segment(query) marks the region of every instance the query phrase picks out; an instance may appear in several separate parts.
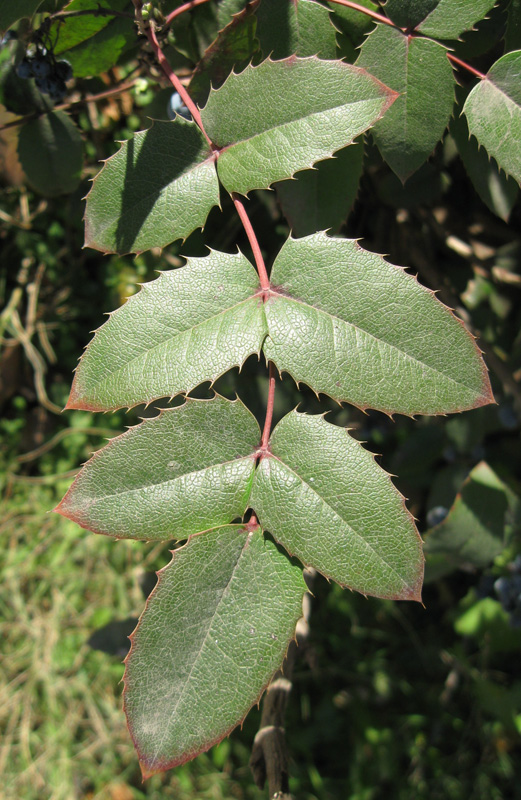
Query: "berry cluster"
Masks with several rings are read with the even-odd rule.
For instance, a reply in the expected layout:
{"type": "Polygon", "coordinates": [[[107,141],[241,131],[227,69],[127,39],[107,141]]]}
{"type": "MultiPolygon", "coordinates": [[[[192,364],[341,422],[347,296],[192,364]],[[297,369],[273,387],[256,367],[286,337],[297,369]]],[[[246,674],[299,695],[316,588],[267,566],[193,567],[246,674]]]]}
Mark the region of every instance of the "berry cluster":
{"type": "Polygon", "coordinates": [[[521,556],[517,556],[513,562],[509,566],[511,574],[507,576],[500,577],[494,583],[494,588],[496,595],[504,609],[510,614],[510,623],[513,627],[517,628],[521,627],[521,556]]]}
{"type": "Polygon", "coordinates": [[[70,65],[66,60],[56,61],[52,53],[45,48],[39,47],[33,55],[26,54],[22,61],[17,65],[16,70],[18,77],[25,79],[34,78],[36,86],[42,94],[47,94],[53,102],[61,102],[67,94],[66,81],[70,79],[73,73],[70,65]]]}

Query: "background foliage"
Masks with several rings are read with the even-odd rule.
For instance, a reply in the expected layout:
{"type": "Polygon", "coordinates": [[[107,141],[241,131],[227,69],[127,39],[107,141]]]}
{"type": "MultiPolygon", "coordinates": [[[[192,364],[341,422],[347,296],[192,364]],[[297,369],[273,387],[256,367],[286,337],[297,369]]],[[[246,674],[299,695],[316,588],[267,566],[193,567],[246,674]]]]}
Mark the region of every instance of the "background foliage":
{"type": "MultiPolygon", "coordinates": [[[[309,645],[297,665],[288,723],[293,793],[304,798],[498,798],[515,795],[521,731],[521,686],[517,668],[521,644],[518,577],[519,529],[520,310],[520,208],[516,186],[495,170],[457,117],[427,163],[402,186],[369,138],[353,152],[364,153],[365,172],[339,222],[347,236],[363,236],[363,246],[409,266],[480,334],[498,404],[454,417],[391,420],[379,413],[342,409],[307,392],[302,409],[316,412],[330,409],[336,420],[351,427],[392,473],[423,533],[441,523],[426,539],[428,558],[424,607],[363,598],[316,580],[309,645]]],[[[105,257],[83,248],[82,199],[99,163],[152,117],[166,119],[171,90],[162,88],[138,52],[132,25],[126,18],[78,18],[55,52],[74,66],[66,113],[81,132],[85,161],[82,173],[69,164],[57,186],[34,172],[43,131],[16,126],[0,131],[2,182],[0,281],[3,305],[0,398],[3,564],[0,597],[6,618],[5,657],[0,718],[4,733],[0,758],[7,797],[194,798],[262,797],[248,773],[249,747],[259,720],[255,711],[231,738],[190,764],[142,784],[121,711],[119,682],[128,635],[154,582],[153,572],[169,560],[167,547],[129,542],[114,544],[46,513],[64,492],[75,468],[109,437],[154,408],[100,417],[79,411],[62,413],[77,355],[103,320],[102,311],[122,304],[140,282],[155,277],[159,252],[105,257]],[[84,98],[131,83],[128,89],[87,103],[84,98]]],[[[203,55],[212,70],[211,44],[241,3],[221,0],[179,17],[168,56],[186,76],[203,55]]],[[[502,2],[458,44],[458,53],[486,72],[506,48],[518,49],[519,2],[502,2]]],[[[183,255],[203,256],[206,244],[220,250],[248,249],[237,219],[224,197],[221,210],[214,207],[203,234],[195,231],[182,248],[183,255]]],[[[14,79],[9,69],[29,25],[28,18],[17,24],[18,41],[2,42],[2,126],[32,111],[43,101],[14,79]]],[[[265,253],[276,253],[289,232],[278,205],[285,193],[258,192],[253,194],[248,209],[265,253]]],[[[337,12],[338,41],[352,62],[369,20],[337,12]]],[[[244,366],[243,398],[262,420],[265,382],[254,357],[244,366]]],[[[258,33],[261,46],[286,56],[284,40],[269,41],[262,14],[272,14],[277,3],[262,0],[258,33]]],[[[288,412],[301,397],[287,377],[277,395],[276,418],[288,412]]],[[[299,25],[289,25],[290,47],[305,56],[318,45],[299,40],[299,25]]],[[[219,381],[218,391],[231,398],[239,385],[234,372],[219,381]]],[[[176,244],[165,247],[161,261],[177,267],[181,248],[176,244]]],[[[28,3],[27,13],[59,10],[63,2],[28,3]]],[[[204,97],[209,73],[199,69],[193,79],[204,97]]],[[[73,153],[77,134],[70,132],[63,153],[73,153]]],[[[100,5],[124,11],[129,4],[107,0],[100,5]]],[[[73,0],[72,9],[88,9],[90,0],[73,0]]],[[[470,76],[462,75],[460,93],[471,88],[470,76]]],[[[304,234],[317,224],[298,219],[304,234]]]]}

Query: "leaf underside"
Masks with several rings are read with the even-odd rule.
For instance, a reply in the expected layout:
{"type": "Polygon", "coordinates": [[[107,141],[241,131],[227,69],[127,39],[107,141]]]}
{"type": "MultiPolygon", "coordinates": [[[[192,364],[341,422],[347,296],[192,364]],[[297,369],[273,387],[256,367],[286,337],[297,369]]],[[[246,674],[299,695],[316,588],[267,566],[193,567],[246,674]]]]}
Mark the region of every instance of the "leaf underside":
{"type": "Polygon", "coordinates": [[[346,401],[362,408],[374,408],[388,413],[419,414],[448,413],[483,405],[493,401],[485,366],[475,343],[460,321],[428,291],[402,269],[386,262],[382,257],[364,250],[353,240],[328,238],[323,232],[305,238],[287,241],[276,258],[271,277],[276,294],[270,297],[265,307],[269,333],[262,347],[266,358],[295,379],[339,401],[346,401]]]}
{"type": "Polygon", "coordinates": [[[210,401],[188,399],[184,405],[164,411],[157,417],[145,421],[116,438],[94,455],[84,467],[56,510],[84,527],[97,532],[121,538],[152,540],[186,539],[191,534],[228,524],[246,511],[255,464],[254,452],[260,439],[260,430],[254,417],[240,401],[231,402],[219,396],[210,401]]]}
{"type": "Polygon", "coordinates": [[[86,350],[77,368],[67,408],[109,410],[151,401],[160,397],[186,393],[202,382],[212,381],[234,366],[241,366],[249,355],[259,352],[267,330],[262,302],[255,294],[259,287],[258,276],[251,264],[242,254],[227,254],[214,251],[208,257],[189,259],[186,266],[160,274],[158,279],[142,286],[140,292],[128,300],[98,331],[86,350]]]}
{"type": "Polygon", "coordinates": [[[373,456],[341,428],[325,422],[322,416],[312,416],[291,412],[277,425],[270,440],[270,454],[262,460],[255,474],[250,502],[262,526],[291,553],[329,578],[365,594],[394,599],[419,600],[423,573],[423,559],[420,539],[411,516],[406,510],[403,498],[393,486],[388,475],[375,463],[373,456]]]}
{"type": "Polygon", "coordinates": [[[425,162],[442,136],[452,113],[455,86],[452,68],[447,58],[447,49],[439,43],[424,38],[404,36],[402,32],[384,25],[378,25],[363,44],[357,63],[382,80],[401,95],[381,119],[375,124],[372,134],[385,160],[403,182],[425,162]]]}
{"type": "Polygon", "coordinates": [[[337,61],[322,61],[315,57],[299,58],[293,57],[279,61],[266,60],[258,66],[249,66],[239,74],[232,73],[220,89],[210,92],[207,104],[201,111],[203,123],[212,141],[222,149],[217,164],[219,179],[228,191],[245,194],[254,189],[269,188],[273,182],[290,178],[296,171],[310,168],[315,162],[329,157],[370,127],[386,110],[396,97],[395,93],[363,70],[337,61]]]}
{"type": "Polygon", "coordinates": [[[302,599],[306,589],[301,567],[292,563],[259,529],[248,533],[240,526],[230,526],[192,538],[184,547],[175,551],[172,562],[159,573],[159,581],[132,637],[132,647],[126,662],[124,704],[130,731],[137,749],[144,777],[183,763],[217,743],[242,721],[282,662],[301,612],[302,599]]]}
{"type": "Polygon", "coordinates": [[[463,110],[466,115],[470,132],[491,156],[495,158],[500,168],[521,184],[521,152],[519,147],[512,144],[521,142],[521,51],[515,51],[500,58],[491,68],[484,79],[473,88],[466,101],[463,110]]]}
{"type": "Polygon", "coordinates": [[[109,253],[138,253],[153,247],[163,247],[177,239],[184,239],[198,227],[203,227],[212,207],[219,204],[219,188],[215,166],[209,146],[197,126],[178,117],[172,122],[156,121],[149,130],[139,132],[126,142],[116,154],[107,160],[95,179],[87,198],[85,236],[85,245],[109,253]]]}

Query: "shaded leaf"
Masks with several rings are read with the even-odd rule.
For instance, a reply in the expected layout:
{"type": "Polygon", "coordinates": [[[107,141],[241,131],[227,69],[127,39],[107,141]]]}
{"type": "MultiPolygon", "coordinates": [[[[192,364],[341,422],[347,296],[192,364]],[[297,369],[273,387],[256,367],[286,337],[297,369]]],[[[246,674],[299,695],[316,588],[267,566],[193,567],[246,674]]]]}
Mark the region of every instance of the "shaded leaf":
{"type": "Polygon", "coordinates": [[[163,273],[158,279],[142,286],[141,291],[126,302],[96,333],[78,365],[67,407],[95,410],[108,410],[187,392],[204,381],[212,381],[234,366],[241,366],[249,355],[259,352],[266,333],[266,323],[261,300],[253,295],[259,288],[258,275],[244,255],[213,252],[208,257],[189,259],[187,266],[163,273]]]}
{"type": "Polygon", "coordinates": [[[487,151],[491,155],[495,158],[500,168],[513,177],[517,182],[521,184],[521,152],[517,144],[521,139],[521,50],[503,55],[491,68],[485,77],[471,91],[465,103],[463,110],[467,118],[470,132],[487,151]]]}
{"type": "Polygon", "coordinates": [[[495,4],[495,0],[473,0],[469,2],[465,0],[438,0],[436,7],[426,16],[417,29],[424,35],[442,39],[456,39],[465,31],[472,29],[475,24],[485,17],[495,4]]]}
{"type": "Polygon", "coordinates": [[[510,503],[511,492],[485,461],[481,462],[470,473],[447,516],[444,521],[426,533],[425,552],[427,557],[426,580],[434,580],[461,567],[473,567],[477,570],[488,565],[505,548],[504,537],[505,519],[510,503]]]}
{"type": "Polygon", "coordinates": [[[521,0],[510,0],[508,9],[506,29],[504,34],[505,52],[507,52],[521,49],[521,0]]]}
{"type": "Polygon", "coordinates": [[[25,17],[32,17],[44,0],[0,0],[0,34],[2,35],[15,23],[19,20],[25,17]]]}
{"type": "Polygon", "coordinates": [[[231,22],[234,15],[240,13],[251,0],[220,0],[216,10],[217,12],[217,18],[220,28],[223,28],[231,22]]]}
{"type": "Polygon", "coordinates": [[[155,418],[146,420],[114,439],[85,465],[56,510],[83,527],[93,531],[121,538],[152,540],[185,539],[191,534],[226,524],[243,515],[247,506],[255,464],[253,453],[260,440],[260,430],[254,417],[238,399],[233,403],[219,396],[209,401],[188,399],[184,405],[163,411],[155,418]]]}
{"type": "Polygon", "coordinates": [[[412,29],[419,25],[438,4],[440,0],[387,0],[384,7],[386,14],[397,26],[412,29]]]}
{"type": "Polygon", "coordinates": [[[255,475],[250,503],[263,527],[292,554],[327,577],[362,593],[385,598],[419,600],[423,574],[423,558],[420,538],[402,497],[393,485],[388,475],[375,463],[373,455],[348,435],[346,430],[326,422],[322,416],[309,416],[293,411],[279,422],[270,439],[270,452],[260,463],[255,475]]]}
{"type": "Polygon", "coordinates": [[[461,114],[452,120],[450,126],[450,132],[454,139],[467,173],[477,193],[490,210],[507,222],[519,192],[518,184],[499,170],[494,160],[490,159],[484,149],[479,147],[475,139],[470,137],[466,120],[461,114]]]}
{"type": "Polygon", "coordinates": [[[322,392],[339,401],[345,400],[363,408],[375,408],[389,413],[424,414],[447,413],[487,404],[493,400],[486,370],[474,340],[451,312],[404,270],[385,261],[381,256],[364,250],[353,240],[328,238],[323,232],[301,239],[287,241],[276,258],[271,277],[274,290],[265,306],[269,334],[263,346],[264,354],[281,371],[288,371],[295,380],[304,382],[316,392],[322,392]]]}
{"type": "Polygon", "coordinates": [[[387,83],[401,95],[382,119],[375,124],[372,134],[385,160],[403,182],[408,177],[424,163],[442,136],[451,116],[454,98],[454,80],[452,68],[446,56],[447,50],[440,43],[417,37],[407,37],[398,30],[379,24],[363,43],[357,64],[387,83]]]}
{"type": "MultiPolygon", "coordinates": [[[[131,43],[136,42],[136,28],[132,18],[97,16],[93,14],[57,21],[52,25],[50,36],[57,41],[54,49],[55,55],[70,61],[75,77],[86,77],[106,71],[115,65],[124,49],[131,43]]],[[[132,3],[127,0],[74,0],[66,7],[66,11],[73,11],[103,8],[132,13],[132,3]]]]}
{"type": "MultiPolygon", "coordinates": [[[[353,63],[358,55],[357,51],[369,31],[373,29],[376,23],[371,17],[355,9],[339,5],[329,1],[328,6],[332,13],[331,19],[339,34],[337,41],[341,57],[349,59],[349,63],[353,63]]],[[[372,0],[363,0],[359,4],[367,9],[378,12],[379,8],[372,0]]]]}
{"type": "Polygon", "coordinates": [[[260,0],[254,4],[250,5],[241,13],[234,16],[232,20],[218,35],[216,39],[206,51],[197,65],[189,85],[189,92],[192,99],[200,105],[206,102],[211,86],[218,89],[235,66],[237,72],[248,64],[252,56],[258,49],[258,42],[256,38],[256,18],[254,12],[260,0]]]}
{"type": "Polygon", "coordinates": [[[172,562],[159,573],[159,581],[132,637],[132,648],[126,662],[124,702],[129,728],[137,749],[144,777],[184,763],[223,739],[246,715],[281,664],[301,613],[302,600],[306,589],[301,568],[293,563],[258,529],[249,533],[239,526],[228,527],[191,538],[187,544],[174,552],[172,562]]]}
{"type": "Polygon", "coordinates": [[[18,156],[29,183],[39,192],[46,196],[53,197],[74,191],[80,183],[83,164],[83,142],[79,130],[64,112],[58,111],[48,113],[24,125],[20,131],[18,145],[18,156]]]}
{"type": "Polygon", "coordinates": [[[153,247],[162,247],[177,239],[184,239],[195,229],[203,226],[212,207],[219,204],[219,187],[212,153],[202,134],[195,124],[178,117],[172,122],[156,121],[150,129],[136,133],[133,138],[123,143],[121,149],[106,161],[96,178],[87,198],[85,236],[86,245],[103,252],[138,253],[153,247]]]}
{"type": "Polygon", "coordinates": [[[200,114],[210,139],[223,149],[219,156],[217,167],[220,180],[228,191],[245,194],[254,188],[267,188],[275,181],[289,178],[297,171],[311,167],[317,161],[330,157],[334,152],[350,143],[379,118],[393,101],[395,96],[390,90],[363,70],[337,61],[322,61],[315,57],[303,59],[293,57],[280,61],[267,60],[255,67],[250,66],[238,75],[232,73],[220,89],[211,92],[207,104],[200,114]]]}
{"type": "Polygon", "coordinates": [[[316,55],[323,59],[336,59],[336,45],[335,30],[330,20],[328,10],[313,0],[301,0],[297,3],[293,2],[280,2],[280,0],[262,0],[257,12],[257,34],[264,57],[270,56],[273,60],[283,59],[294,54],[303,57],[316,55]]]}
{"type": "Polygon", "coordinates": [[[355,201],[363,166],[363,145],[359,143],[338,151],[334,158],[318,162],[315,169],[297,173],[296,179],[277,183],[275,186],[281,207],[294,235],[298,237],[307,235],[316,231],[328,229],[338,230],[345,220],[355,201]]]}

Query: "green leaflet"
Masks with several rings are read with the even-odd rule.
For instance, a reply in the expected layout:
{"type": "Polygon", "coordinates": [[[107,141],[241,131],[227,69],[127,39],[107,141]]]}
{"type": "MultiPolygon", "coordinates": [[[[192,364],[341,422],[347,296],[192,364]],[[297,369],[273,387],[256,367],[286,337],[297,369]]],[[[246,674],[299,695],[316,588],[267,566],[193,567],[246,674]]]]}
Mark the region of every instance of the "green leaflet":
{"type": "Polygon", "coordinates": [[[293,411],[279,422],[270,438],[270,452],[261,462],[256,472],[250,502],[262,526],[291,553],[329,578],[365,594],[395,599],[419,600],[423,573],[423,560],[420,537],[400,495],[385,472],[375,463],[373,455],[364,449],[341,428],[325,422],[322,416],[309,416],[293,411]]]}
{"type": "Polygon", "coordinates": [[[449,130],[457,145],[458,151],[472,184],[482,200],[492,212],[507,222],[519,192],[519,186],[514,180],[500,171],[495,161],[489,158],[485,150],[479,146],[475,139],[469,136],[468,126],[464,117],[461,115],[452,119],[449,130]]]}
{"type": "Polygon", "coordinates": [[[155,122],[150,129],[135,134],[133,138],[123,144],[120,150],[106,162],[96,178],[87,199],[86,216],[86,245],[105,252],[138,253],[153,247],[162,247],[177,239],[185,239],[195,229],[203,226],[212,207],[219,204],[219,186],[210,148],[196,124],[184,120],[178,116],[173,122],[155,122]]]}
{"type": "Polygon", "coordinates": [[[158,279],[142,286],[141,291],[126,302],[97,332],[79,363],[67,407],[95,410],[108,410],[187,392],[204,381],[212,381],[234,366],[241,366],[249,355],[259,352],[266,333],[266,324],[262,302],[254,293],[260,288],[257,274],[244,255],[213,252],[208,257],[190,259],[185,267],[160,274],[158,279]]]}
{"type": "MultiPolygon", "coordinates": [[[[57,41],[54,54],[69,61],[74,71],[75,77],[87,77],[107,70],[114,66],[124,49],[136,41],[136,30],[132,17],[88,16],[73,17],[65,21],[53,23],[50,36],[57,41]]],[[[99,6],[103,8],[128,12],[131,16],[133,12],[132,3],[127,0],[74,0],[66,6],[68,11],[95,9],[99,6]]]]}
{"type": "Polygon", "coordinates": [[[220,89],[211,92],[206,105],[201,112],[203,123],[211,139],[222,149],[217,164],[219,178],[227,191],[245,194],[255,188],[267,188],[275,181],[290,178],[296,171],[309,168],[317,161],[330,157],[335,151],[347,145],[376,121],[394,100],[395,94],[363,70],[337,61],[322,61],[315,57],[305,58],[291,57],[281,61],[266,60],[257,67],[250,66],[238,75],[232,73],[220,89]]]}
{"type": "Polygon", "coordinates": [[[0,34],[2,35],[17,21],[25,17],[32,17],[44,0],[0,0],[0,34]]]}
{"type": "Polygon", "coordinates": [[[425,35],[441,39],[456,39],[465,31],[472,29],[474,25],[485,17],[495,4],[495,0],[457,0],[439,0],[436,6],[418,26],[418,30],[425,35]]]}
{"type": "Polygon", "coordinates": [[[274,290],[265,307],[269,333],[263,346],[264,355],[282,371],[288,371],[297,382],[304,382],[314,390],[365,408],[375,408],[389,413],[424,414],[447,413],[490,403],[492,398],[486,370],[475,343],[459,321],[433,295],[402,269],[386,262],[381,256],[363,250],[355,241],[329,238],[322,232],[302,239],[287,241],[276,258],[271,277],[274,290]]]}
{"type": "Polygon", "coordinates": [[[386,14],[397,26],[407,28],[415,28],[437,5],[440,0],[386,0],[385,7],[386,14]]]}
{"type": "Polygon", "coordinates": [[[294,235],[298,237],[307,235],[319,230],[331,229],[336,232],[345,220],[355,201],[363,166],[363,143],[359,142],[337,152],[334,158],[319,162],[314,169],[301,172],[296,175],[296,179],[277,183],[275,187],[280,205],[294,235]]]}
{"type": "Polygon", "coordinates": [[[409,38],[396,29],[380,24],[366,39],[361,49],[357,63],[401,94],[382,119],[375,124],[372,134],[385,160],[403,182],[425,162],[442,136],[451,116],[454,98],[454,79],[446,48],[437,42],[417,37],[409,38]]]}
{"type": "Polygon", "coordinates": [[[505,520],[513,494],[486,462],[480,462],[470,473],[445,520],[427,532],[424,549],[427,556],[426,573],[426,580],[434,580],[456,569],[470,565],[475,568],[481,569],[488,565],[504,548],[505,520]]]}
{"type": "Polygon", "coordinates": [[[503,56],[493,65],[485,77],[471,91],[465,103],[463,110],[467,118],[470,132],[491,156],[495,158],[500,168],[513,177],[517,182],[521,184],[521,157],[520,148],[512,144],[521,141],[521,51],[514,51],[503,56]]]}
{"type": "Polygon", "coordinates": [[[184,405],[161,412],[159,416],[145,421],[112,440],[85,465],[56,510],[85,528],[119,538],[154,540],[183,539],[194,533],[221,526],[244,514],[249,497],[255,462],[253,454],[260,439],[260,430],[254,417],[240,401],[231,402],[219,396],[210,401],[188,399],[184,405]]]}
{"type": "Polygon", "coordinates": [[[132,647],[126,662],[124,701],[129,728],[137,748],[144,777],[183,763],[217,743],[242,721],[281,664],[301,613],[302,600],[306,589],[301,568],[290,561],[259,529],[249,532],[238,526],[229,527],[191,538],[185,546],[174,552],[172,562],[159,573],[159,581],[132,637],[132,647]]]}
{"type": "Polygon", "coordinates": [[[335,30],[331,23],[327,9],[312,0],[301,0],[297,3],[278,0],[263,0],[256,12],[257,22],[257,34],[264,57],[271,57],[274,61],[294,55],[303,57],[315,55],[323,59],[336,59],[336,45],[335,30]]]}
{"type": "Polygon", "coordinates": [[[72,192],[79,186],[83,165],[83,142],[79,130],[63,111],[54,111],[46,114],[24,125],[21,129],[18,142],[18,154],[20,162],[30,184],[39,192],[48,197],[52,197],[72,192]]]}

